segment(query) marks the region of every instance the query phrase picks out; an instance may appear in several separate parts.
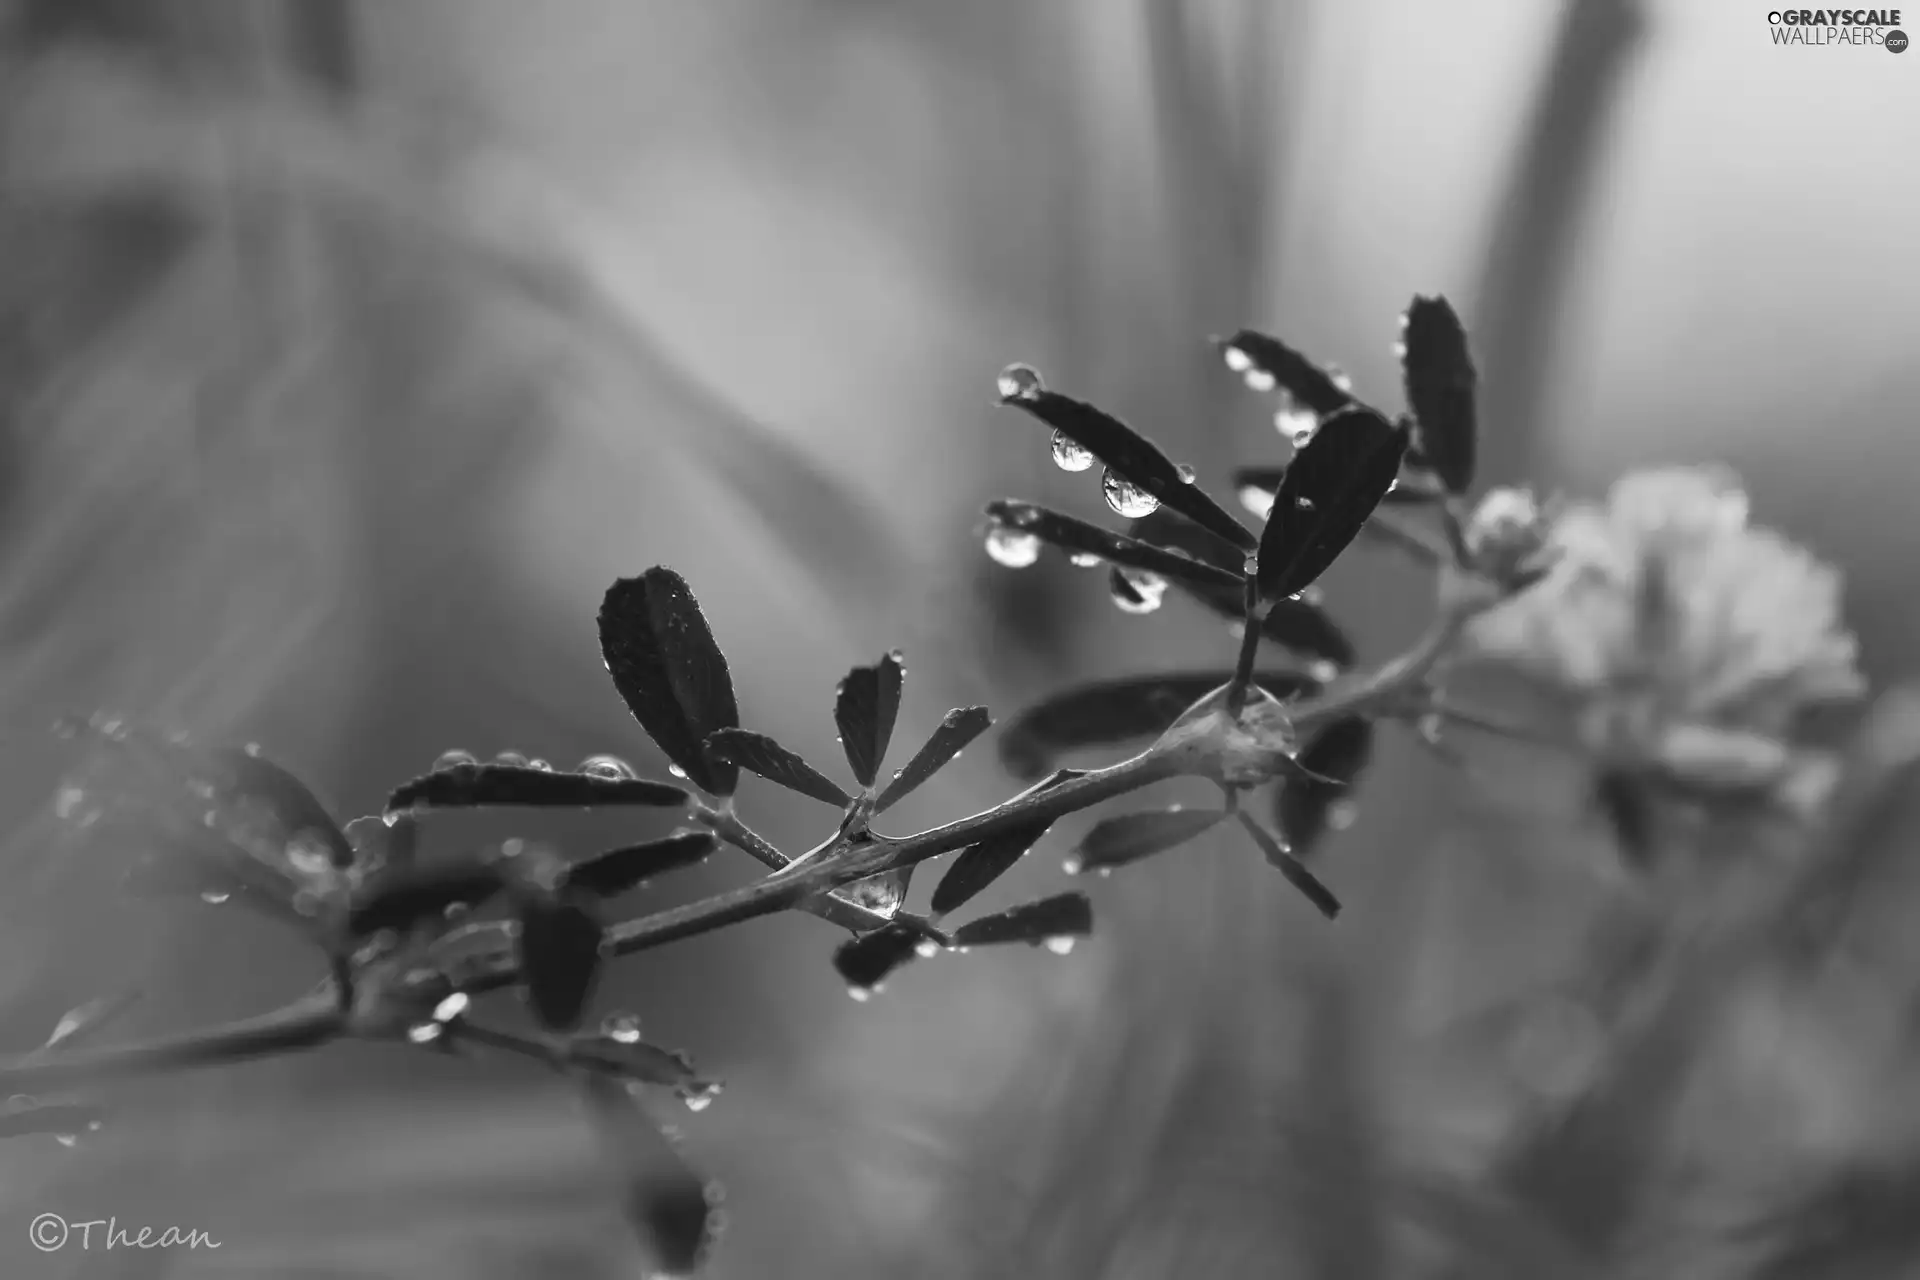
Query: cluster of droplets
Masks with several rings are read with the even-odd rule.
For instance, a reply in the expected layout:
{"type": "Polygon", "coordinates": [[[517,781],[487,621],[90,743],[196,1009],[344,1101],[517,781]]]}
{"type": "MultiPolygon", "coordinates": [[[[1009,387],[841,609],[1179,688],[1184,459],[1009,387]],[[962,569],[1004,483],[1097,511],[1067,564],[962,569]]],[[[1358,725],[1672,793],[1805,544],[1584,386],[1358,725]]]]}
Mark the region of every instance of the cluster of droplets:
{"type": "MultiPolygon", "coordinates": [[[[1102,494],[1110,509],[1119,516],[1135,520],[1150,515],[1161,505],[1154,495],[1130,481],[1108,466],[1102,472],[1102,494]]],[[[1027,364],[1012,364],[1002,370],[997,379],[997,389],[1002,401],[1008,403],[1032,402],[1046,390],[1039,372],[1027,364]]],[[[1052,436],[1050,450],[1055,465],[1065,472],[1078,473],[1091,469],[1097,460],[1094,452],[1062,430],[1056,429],[1052,436]]],[[[989,552],[997,561],[1010,567],[1023,567],[1034,562],[1032,558],[1022,559],[1024,544],[1015,543],[1010,553],[1004,543],[999,551],[990,543],[989,552]],[[1003,554],[1010,554],[1012,559],[1002,558],[1003,554]]],[[[1189,483],[1193,481],[1192,469],[1182,466],[1181,479],[1189,483]]],[[[1037,559],[1038,550],[1036,541],[1033,554],[1037,559]]]]}

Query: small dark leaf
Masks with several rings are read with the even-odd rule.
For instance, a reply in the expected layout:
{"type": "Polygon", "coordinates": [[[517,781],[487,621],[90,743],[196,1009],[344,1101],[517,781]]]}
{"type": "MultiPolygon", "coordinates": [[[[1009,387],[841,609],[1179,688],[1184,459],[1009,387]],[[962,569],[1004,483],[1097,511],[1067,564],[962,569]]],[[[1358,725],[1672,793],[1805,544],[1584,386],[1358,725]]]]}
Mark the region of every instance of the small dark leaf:
{"type": "Polygon", "coordinates": [[[739,766],[787,789],[837,807],[849,806],[853,798],[795,753],[767,735],[740,729],[727,729],[714,734],[706,742],[707,753],[714,759],[739,766]]]}
{"type": "Polygon", "coordinates": [[[598,618],[602,653],[619,694],[648,735],[695,784],[715,796],[732,795],[738,782],[737,766],[709,760],[703,748],[708,737],[722,729],[738,727],[738,712],[728,666],[688,585],[676,572],[656,566],[637,578],[619,579],[607,590],[598,618]]]}
{"type": "Polygon", "coordinates": [[[1331,806],[1341,801],[1371,758],[1374,734],[1372,722],[1364,716],[1344,716],[1315,733],[1295,759],[1301,771],[1287,777],[1275,792],[1274,817],[1282,838],[1298,857],[1309,857],[1327,828],[1331,806]]]}
{"type": "Polygon", "coordinates": [[[619,779],[517,766],[475,763],[458,765],[415,778],[391,792],[387,804],[389,813],[424,808],[519,807],[585,807],[621,805],[672,807],[686,803],[690,794],[680,786],[644,779],[619,779]]]}
{"type": "Polygon", "coordinates": [[[1226,541],[1178,512],[1162,506],[1148,515],[1131,521],[1128,527],[1128,536],[1138,541],[1182,552],[1233,577],[1237,585],[1243,574],[1246,555],[1237,544],[1226,541]]]}
{"type": "Polygon", "coordinates": [[[1112,565],[1142,570],[1173,581],[1238,595],[1243,590],[1244,572],[1225,569],[1185,554],[1126,536],[1028,502],[1016,500],[1000,500],[987,504],[986,515],[1005,526],[1030,534],[1067,551],[1095,555],[1112,565]]]}
{"type": "Polygon", "coordinates": [[[1178,466],[1154,445],[1127,425],[1090,404],[1051,391],[1041,390],[1006,401],[1080,444],[1125,479],[1149,493],[1163,505],[1183,515],[1248,553],[1257,547],[1257,539],[1197,485],[1184,480],[1178,466]]]}
{"type": "MultiPolygon", "coordinates": [[[[1403,471],[1396,484],[1380,499],[1383,506],[1422,506],[1436,502],[1445,495],[1429,481],[1420,484],[1417,477],[1409,477],[1406,471],[1414,466],[1411,446],[1403,462],[1403,471]]],[[[1283,481],[1287,469],[1285,465],[1241,468],[1234,473],[1233,482],[1236,493],[1262,492],[1270,504],[1283,481]]]]}
{"type": "Polygon", "coordinates": [[[1338,899],[1281,841],[1242,811],[1237,816],[1240,823],[1261,849],[1267,860],[1328,919],[1335,919],[1342,908],[1338,899]]]}
{"type": "Polygon", "coordinates": [[[1085,893],[1070,892],[1043,899],[975,920],[951,934],[951,946],[962,947],[1022,942],[1037,945],[1059,938],[1076,938],[1090,935],[1093,927],[1091,904],[1085,893]]]}
{"type": "Polygon", "coordinates": [[[1352,395],[1340,387],[1331,374],[1276,338],[1251,330],[1242,330],[1218,343],[1223,353],[1238,352],[1251,367],[1272,376],[1278,388],[1288,393],[1297,403],[1324,418],[1334,414],[1353,402],[1352,395]]]}
{"type": "MultiPolygon", "coordinates": [[[[1231,680],[1231,671],[1181,672],[1122,678],[1071,688],[1031,707],[1009,722],[998,743],[1002,763],[1015,777],[1035,779],[1051,769],[1060,756],[1073,751],[1155,737],[1170,727],[1187,708],[1231,680]]],[[[1303,672],[1268,671],[1256,673],[1255,684],[1283,700],[1318,689],[1321,683],[1303,672]]]]}
{"type": "Polygon", "coordinates": [[[604,929],[591,899],[579,894],[525,893],[516,912],[520,928],[517,938],[519,960],[529,1006],[542,1025],[553,1031],[571,1031],[578,1026],[599,976],[604,929]]]}
{"type": "Polygon", "coordinates": [[[837,688],[834,716],[852,773],[863,788],[871,788],[890,743],[900,705],[904,675],[901,655],[893,651],[871,666],[853,668],[837,688]]]}
{"type": "Polygon", "coordinates": [[[937,886],[929,909],[937,917],[959,909],[998,879],[1024,856],[1052,825],[1050,819],[1003,831],[963,850],[950,866],[937,886]]]}
{"type": "Polygon", "coordinates": [[[477,906],[498,894],[506,884],[501,866],[476,858],[446,864],[397,868],[377,876],[365,886],[349,915],[349,929],[361,937],[385,929],[404,929],[425,918],[442,915],[450,905],[477,906]]]}
{"type": "Polygon", "coordinates": [[[71,1137],[86,1133],[100,1124],[105,1114],[101,1107],[84,1103],[52,1103],[43,1105],[17,1099],[0,1105],[0,1138],[40,1134],[71,1137]]]}
{"type": "Polygon", "coordinates": [[[702,1268],[713,1246],[719,1227],[718,1207],[723,1199],[720,1186],[697,1173],[628,1091],[627,1086],[604,1074],[591,1074],[583,1081],[585,1098],[604,1147],[621,1180],[623,1209],[642,1244],[650,1250],[656,1271],[666,1276],[687,1277],[702,1268]]]}
{"type": "Polygon", "coordinates": [[[1073,857],[1078,870],[1093,870],[1121,866],[1173,848],[1195,838],[1225,820],[1229,816],[1224,810],[1176,808],[1126,813],[1102,819],[1080,840],[1073,857]]]}
{"type": "Polygon", "coordinates": [[[834,953],[832,964],[851,990],[857,993],[869,993],[879,987],[890,974],[915,958],[917,948],[930,937],[926,927],[914,919],[897,920],[841,944],[834,953]]]}
{"type": "Polygon", "coordinates": [[[564,876],[566,884],[602,898],[618,896],[657,876],[688,867],[703,861],[718,847],[718,838],[712,832],[687,830],[674,833],[664,838],[607,850],[570,866],[564,876]]]}
{"type": "Polygon", "coordinates": [[[898,770],[875,801],[874,813],[883,812],[923,784],[954,758],[993,723],[985,707],[974,706],[950,711],[927,741],[902,769],[898,770]]]}
{"type": "Polygon", "coordinates": [[[1472,484],[1476,462],[1477,441],[1476,394],[1477,375],[1470,357],[1465,330],[1451,305],[1442,297],[1415,297],[1405,316],[1403,372],[1407,403],[1417,423],[1421,450],[1427,465],[1453,495],[1462,493],[1472,484]]]}
{"type": "Polygon", "coordinates": [[[1328,419],[1289,466],[1264,530],[1259,558],[1259,586],[1264,599],[1279,600],[1304,590],[1328,569],[1358,534],[1397,475],[1409,436],[1372,410],[1354,406],[1328,419]]]}

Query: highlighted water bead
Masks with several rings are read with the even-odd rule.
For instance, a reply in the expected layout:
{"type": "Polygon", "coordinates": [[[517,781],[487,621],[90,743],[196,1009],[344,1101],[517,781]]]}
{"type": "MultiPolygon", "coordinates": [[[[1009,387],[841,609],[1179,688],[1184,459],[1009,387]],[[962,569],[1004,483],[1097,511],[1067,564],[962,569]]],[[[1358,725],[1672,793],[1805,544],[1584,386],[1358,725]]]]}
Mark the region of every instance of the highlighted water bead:
{"type": "Polygon", "coordinates": [[[1052,438],[1051,452],[1054,463],[1061,470],[1072,474],[1090,469],[1096,460],[1094,454],[1062,431],[1056,430],[1052,438]]]}
{"type": "Polygon", "coordinates": [[[1033,565],[1039,559],[1042,543],[1036,535],[996,524],[988,531],[984,545],[988,556],[997,563],[1008,568],[1023,568],[1033,565]]]}
{"type": "Polygon", "coordinates": [[[1046,390],[1041,375],[1032,366],[1021,363],[1013,363],[1003,369],[997,379],[997,390],[1002,399],[1008,401],[1031,400],[1046,390]]]}
{"type": "Polygon", "coordinates": [[[1154,496],[1126,479],[1109,467],[1103,472],[1102,485],[1103,495],[1110,509],[1122,518],[1137,519],[1152,514],[1161,505],[1154,496]]]}

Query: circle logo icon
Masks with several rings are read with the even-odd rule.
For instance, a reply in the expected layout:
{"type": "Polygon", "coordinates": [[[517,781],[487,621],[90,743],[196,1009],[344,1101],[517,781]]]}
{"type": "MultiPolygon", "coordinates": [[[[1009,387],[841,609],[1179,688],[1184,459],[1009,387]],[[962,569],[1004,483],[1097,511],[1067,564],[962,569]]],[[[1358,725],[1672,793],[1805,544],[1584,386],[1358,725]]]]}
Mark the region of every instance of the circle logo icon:
{"type": "Polygon", "coordinates": [[[1908,37],[1904,31],[1895,29],[1887,32],[1884,38],[1885,47],[1892,53],[1900,53],[1906,50],[1909,42],[1908,37]]]}

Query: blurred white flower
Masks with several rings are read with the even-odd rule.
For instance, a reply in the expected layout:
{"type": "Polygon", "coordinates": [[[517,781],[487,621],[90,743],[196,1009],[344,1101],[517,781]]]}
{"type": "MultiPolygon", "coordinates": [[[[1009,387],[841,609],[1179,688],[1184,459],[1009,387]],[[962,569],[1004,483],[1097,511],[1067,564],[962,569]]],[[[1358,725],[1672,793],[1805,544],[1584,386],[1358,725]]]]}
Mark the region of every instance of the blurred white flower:
{"type": "Polygon", "coordinates": [[[1582,706],[1585,731],[1616,747],[1633,738],[1644,751],[1649,733],[1689,739],[1689,755],[1697,755],[1702,734],[1783,739],[1799,710],[1861,694],[1855,639],[1841,624],[1839,572],[1779,535],[1748,525],[1748,500],[1734,477],[1718,469],[1676,467],[1637,473],[1617,481],[1604,504],[1568,503],[1552,517],[1546,545],[1551,562],[1540,582],[1474,620],[1466,639],[1466,657],[1507,664],[1561,690],[1582,706]]]}

